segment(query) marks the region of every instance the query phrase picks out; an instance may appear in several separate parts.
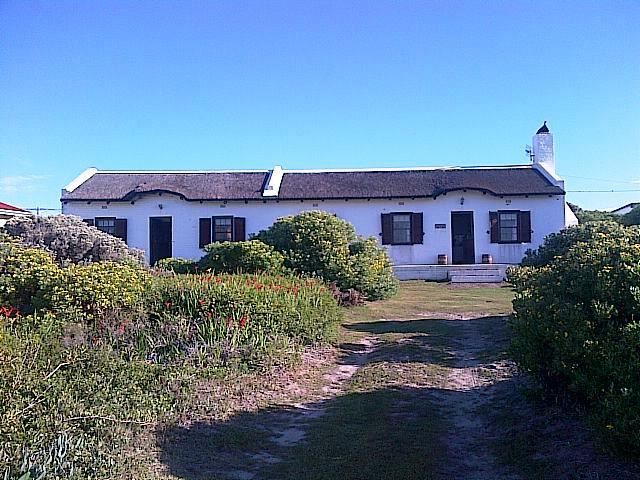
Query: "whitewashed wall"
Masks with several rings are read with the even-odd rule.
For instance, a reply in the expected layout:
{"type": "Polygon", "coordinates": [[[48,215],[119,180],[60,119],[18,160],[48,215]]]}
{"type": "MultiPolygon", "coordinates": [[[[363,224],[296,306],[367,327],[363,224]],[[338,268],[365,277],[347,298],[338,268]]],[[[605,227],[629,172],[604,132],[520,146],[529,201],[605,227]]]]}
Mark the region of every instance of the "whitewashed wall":
{"type": "Polygon", "coordinates": [[[476,262],[480,263],[482,254],[491,254],[495,263],[519,263],[528,248],[536,248],[547,234],[558,231],[565,226],[565,204],[563,196],[542,196],[501,198],[477,192],[452,192],[434,199],[376,200],[287,201],[249,202],[230,202],[226,205],[220,202],[189,202],[171,194],[149,195],[137,200],[134,205],[127,202],[69,202],[63,205],[63,213],[77,215],[83,218],[90,218],[104,216],[128,219],[128,245],[148,251],[149,247],[149,217],[160,216],[171,216],[173,224],[173,256],[197,259],[204,253],[198,247],[198,218],[220,215],[245,216],[247,236],[266,228],[278,218],[308,210],[323,210],[336,214],[352,223],[361,236],[374,236],[380,240],[381,226],[380,213],[409,211],[424,213],[424,243],[419,245],[387,246],[389,254],[396,265],[427,264],[436,264],[438,254],[447,254],[451,260],[451,211],[474,211],[475,249],[476,262]],[[489,212],[498,210],[531,210],[532,240],[531,244],[490,244],[489,224],[489,212]],[[446,229],[435,229],[435,224],[446,224],[446,229]]]}

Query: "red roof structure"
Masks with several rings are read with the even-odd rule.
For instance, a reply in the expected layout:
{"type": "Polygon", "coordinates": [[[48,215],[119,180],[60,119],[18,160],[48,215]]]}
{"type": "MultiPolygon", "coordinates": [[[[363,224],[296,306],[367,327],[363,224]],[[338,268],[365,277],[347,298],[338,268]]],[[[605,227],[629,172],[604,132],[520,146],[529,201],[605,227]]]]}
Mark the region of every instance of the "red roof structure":
{"type": "Polygon", "coordinates": [[[27,213],[27,211],[23,209],[7,204],[3,202],[0,202],[0,210],[6,210],[11,211],[22,212],[27,213]]]}

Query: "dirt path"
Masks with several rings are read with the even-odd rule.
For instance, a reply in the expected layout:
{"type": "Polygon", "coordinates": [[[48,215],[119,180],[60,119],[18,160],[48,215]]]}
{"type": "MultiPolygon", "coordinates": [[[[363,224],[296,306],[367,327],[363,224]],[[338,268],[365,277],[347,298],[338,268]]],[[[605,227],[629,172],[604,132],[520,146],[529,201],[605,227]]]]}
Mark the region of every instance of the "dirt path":
{"type": "Polygon", "coordinates": [[[411,319],[352,322],[345,327],[350,341],[320,360],[308,362],[302,374],[286,377],[287,387],[271,391],[268,405],[237,412],[225,421],[204,421],[176,428],[166,436],[163,452],[164,478],[201,479],[368,479],[513,479],[544,478],[575,479],[640,478],[636,468],[596,452],[589,432],[579,420],[537,408],[521,395],[524,379],[516,374],[515,368],[504,353],[509,340],[505,317],[423,312],[411,319]]]}
{"type": "Polygon", "coordinates": [[[454,364],[448,369],[442,390],[431,393],[437,400],[442,413],[447,416],[450,426],[444,439],[447,451],[447,462],[441,463],[438,473],[445,478],[471,478],[480,480],[500,478],[505,479],[516,479],[520,477],[510,472],[498,462],[487,438],[491,426],[485,412],[496,404],[495,391],[489,388],[498,382],[510,380],[513,373],[513,367],[509,362],[498,360],[495,354],[487,356],[487,352],[495,351],[494,339],[483,333],[479,327],[479,322],[462,316],[456,323],[457,334],[452,341],[454,364]]]}

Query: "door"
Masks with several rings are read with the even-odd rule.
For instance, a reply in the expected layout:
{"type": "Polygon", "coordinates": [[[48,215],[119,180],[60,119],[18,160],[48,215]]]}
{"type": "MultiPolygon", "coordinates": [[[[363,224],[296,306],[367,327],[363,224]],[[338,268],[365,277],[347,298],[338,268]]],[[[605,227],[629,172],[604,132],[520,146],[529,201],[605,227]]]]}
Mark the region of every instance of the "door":
{"type": "Polygon", "coordinates": [[[150,265],[154,265],[159,260],[165,258],[170,258],[172,255],[172,217],[150,217],[149,221],[150,243],[150,265]]]}
{"type": "Polygon", "coordinates": [[[452,264],[475,264],[474,232],[473,219],[473,212],[451,212],[451,219],[452,245],[452,264]]]}

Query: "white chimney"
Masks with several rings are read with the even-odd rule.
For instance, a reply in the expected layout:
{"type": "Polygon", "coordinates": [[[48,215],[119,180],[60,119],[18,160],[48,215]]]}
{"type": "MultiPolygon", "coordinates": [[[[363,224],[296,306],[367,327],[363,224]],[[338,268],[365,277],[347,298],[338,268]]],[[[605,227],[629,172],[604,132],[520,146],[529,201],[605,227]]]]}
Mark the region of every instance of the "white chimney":
{"type": "Polygon", "coordinates": [[[533,138],[533,162],[544,168],[548,172],[554,176],[556,175],[553,136],[548,129],[545,121],[543,125],[536,133],[533,138]]]}

